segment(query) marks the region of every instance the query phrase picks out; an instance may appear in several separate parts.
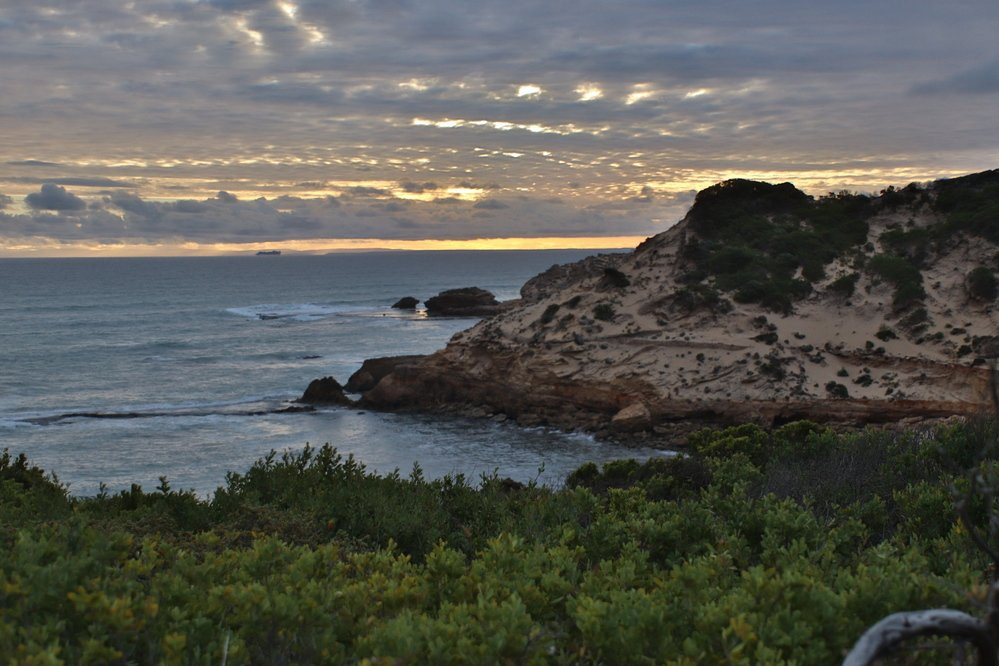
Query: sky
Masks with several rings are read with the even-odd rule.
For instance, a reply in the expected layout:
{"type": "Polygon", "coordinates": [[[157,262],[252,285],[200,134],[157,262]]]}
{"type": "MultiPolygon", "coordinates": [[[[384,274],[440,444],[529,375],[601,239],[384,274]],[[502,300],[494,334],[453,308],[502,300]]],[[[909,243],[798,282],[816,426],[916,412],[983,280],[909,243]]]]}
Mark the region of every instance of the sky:
{"type": "Polygon", "coordinates": [[[792,182],[813,195],[846,189],[863,192],[999,167],[999,3],[994,0],[603,0],[0,0],[0,256],[104,256],[389,248],[508,247],[629,247],[681,219],[697,190],[729,177],[792,182]]]}

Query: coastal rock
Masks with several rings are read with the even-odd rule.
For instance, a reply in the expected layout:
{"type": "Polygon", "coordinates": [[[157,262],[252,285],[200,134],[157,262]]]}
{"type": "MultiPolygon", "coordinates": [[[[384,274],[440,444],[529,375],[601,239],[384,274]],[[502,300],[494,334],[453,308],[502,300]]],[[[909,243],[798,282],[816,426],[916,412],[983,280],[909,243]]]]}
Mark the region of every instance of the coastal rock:
{"type": "Polygon", "coordinates": [[[998,205],[988,183],[999,182],[997,171],[980,180],[959,179],[889,191],[878,197],[842,194],[815,200],[792,186],[730,180],[699,193],[689,214],[672,228],[644,241],[633,252],[593,257],[546,271],[523,286],[521,300],[453,337],[444,350],[393,369],[364,394],[362,404],[375,408],[507,415],[517,421],[675,445],[696,427],[751,422],[773,427],[799,419],[852,426],[970,415],[991,410],[989,359],[999,353],[994,343],[999,317],[995,303],[967,298],[965,276],[977,267],[990,272],[999,247],[982,229],[949,219],[947,209],[934,207],[937,196],[964,197],[968,207],[998,205]],[[913,242],[907,229],[937,229],[949,223],[946,243],[921,248],[919,262],[907,260],[903,244],[913,242]],[[751,218],[762,247],[751,250],[738,236],[745,215],[751,218]],[[777,265],[769,242],[785,254],[777,265]],[[781,280],[759,277],[786,270],[781,280]],[[899,275],[897,284],[883,276],[899,275]],[[788,245],[791,236],[805,240],[788,245]]]}
{"type": "Polygon", "coordinates": [[[395,309],[407,309],[411,310],[416,308],[419,302],[417,298],[409,296],[400,299],[395,303],[391,307],[395,309]]]}
{"type": "Polygon", "coordinates": [[[602,254],[591,256],[570,264],[554,265],[542,273],[529,279],[520,289],[520,295],[525,303],[531,303],[538,302],[572,286],[577,283],[593,275],[610,270],[616,270],[617,265],[626,257],[625,253],[617,254],[602,254]]]}
{"type": "Polygon", "coordinates": [[[651,413],[648,407],[642,402],[635,402],[621,409],[611,418],[610,427],[614,430],[621,432],[637,431],[648,430],[652,425],[651,413]]]}
{"type": "Polygon", "coordinates": [[[343,388],[335,378],[331,377],[324,377],[322,378],[313,380],[309,385],[300,399],[299,402],[310,404],[329,404],[350,405],[354,403],[344,394],[343,388]]]}
{"type": "Polygon", "coordinates": [[[423,358],[423,355],[404,355],[398,356],[374,358],[365,360],[361,368],[350,376],[344,388],[347,392],[356,393],[363,393],[375,387],[381,379],[393,371],[402,364],[413,363],[423,358]]]}
{"type": "Polygon", "coordinates": [[[478,287],[468,287],[442,291],[436,296],[430,298],[425,301],[428,315],[435,316],[491,316],[504,310],[505,306],[497,301],[492,293],[478,287]]]}

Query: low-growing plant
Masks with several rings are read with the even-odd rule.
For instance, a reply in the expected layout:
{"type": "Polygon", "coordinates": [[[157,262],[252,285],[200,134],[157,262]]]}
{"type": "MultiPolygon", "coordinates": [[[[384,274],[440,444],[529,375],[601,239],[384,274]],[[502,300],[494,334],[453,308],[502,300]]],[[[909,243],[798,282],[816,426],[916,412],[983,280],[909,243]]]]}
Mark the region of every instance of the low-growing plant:
{"type": "Polygon", "coordinates": [[[605,303],[601,303],[594,307],[593,314],[595,319],[603,321],[612,321],[615,315],[615,309],[611,304],[605,303]]]}
{"type": "Polygon", "coordinates": [[[845,385],[830,380],[825,386],[826,391],[831,397],[844,399],[849,397],[849,392],[845,385]]]}
{"type": "Polygon", "coordinates": [[[554,318],[560,307],[558,304],[549,304],[543,312],[540,318],[539,317],[539,322],[543,325],[550,323],[554,318]]]}
{"type": "Polygon", "coordinates": [[[612,267],[606,267],[603,272],[603,276],[601,283],[607,287],[612,288],[624,288],[630,286],[631,282],[629,278],[624,273],[617,269],[612,267]]]}
{"type": "Polygon", "coordinates": [[[858,273],[849,273],[836,279],[829,284],[829,289],[838,294],[845,297],[853,296],[857,283],[860,277],[858,273]]]}
{"type": "Polygon", "coordinates": [[[899,320],[899,325],[903,328],[915,332],[925,328],[929,320],[929,314],[925,307],[920,307],[913,310],[899,320]]]}
{"type": "Polygon", "coordinates": [[[997,281],[994,273],[989,268],[982,266],[978,266],[970,271],[966,278],[966,282],[969,295],[973,298],[977,300],[988,302],[994,301],[999,293],[999,288],[997,288],[997,281]]]}
{"type": "Polygon", "coordinates": [[[895,255],[885,254],[881,254],[871,257],[867,264],[868,272],[891,283],[895,288],[893,303],[896,308],[902,308],[925,299],[926,293],[922,284],[922,275],[918,268],[909,259],[895,255]]]}
{"type": "Polygon", "coordinates": [[[698,283],[685,285],[673,293],[672,305],[684,312],[689,313],[703,308],[721,312],[731,311],[732,306],[730,302],[723,298],[716,288],[710,285],[698,283]]]}
{"type": "Polygon", "coordinates": [[[886,342],[893,339],[897,339],[897,334],[891,329],[885,326],[881,326],[877,332],[875,333],[875,337],[882,341],[886,342]]]}
{"type": "MultiPolygon", "coordinates": [[[[940,606],[972,610],[986,562],[966,541],[967,532],[946,509],[950,489],[997,429],[995,420],[981,419],[915,432],[838,433],[804,421],[773,429],[752,425],[697,431],[683,454],[668,458],[582,466],[558,489],[486,476],[474,485],[459,475],[427,480],[418,466],[408,476],[375,474],[328,446],[264,458],[207,499],[176,492],[165,481],[152,493],[137,488],[78,499],[22,458],[0,457],[0,653],[14,663],[480,663],[837,663],[866,625],[897,609],[940,606]]],[[[973,526],[988,524],[984,507],[969,506],[973,526]]]]}

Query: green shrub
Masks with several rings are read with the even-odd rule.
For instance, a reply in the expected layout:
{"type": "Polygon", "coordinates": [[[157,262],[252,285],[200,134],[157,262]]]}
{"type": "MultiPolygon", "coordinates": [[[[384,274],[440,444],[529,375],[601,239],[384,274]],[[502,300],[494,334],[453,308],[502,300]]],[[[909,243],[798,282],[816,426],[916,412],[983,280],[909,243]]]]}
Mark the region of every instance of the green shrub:
{"type": "Polygon", "coordinates": [[[902,308],[925,298],[926,294],[922,284],[922,275],[918,268],[908,259],[896,255],[881,254],[871,257],[867,264],[867,270],[874,275],[891,283],[895,288],[893,303],[897,308],[902,308]]]}
{"type": "Polygon", "coordinates": [[[933,185],[933,189],[936,193],[934,208],[946,216],[946,225],[940,232],[947,237],[956,231],[963,231],[999,244],[999,225],[995,224],[999,217],[999,174],[993,170],[959,178],[937,181],[933,185]]]}
{"type": "Polygon", "coordinates": [[[849,393],[847,388],[842,384],[830,380],[825,386],[827,393],[834,398],[849,398],[849,393]]]}
{"type": "Polygon", "coordinates": [[[604,269],[603,274],[602,283],[608,287],[615,288],[623,288],[628,287],[631,283],[629,278],[622,272],[616,268],[608,267],[604,269]]]}
{"type": "Polygon", "coordinates": [[[851,273],[842,276],[833,281],[829,286],[830,290],[845,297],[853,296],[859,277],[859,273],[851,273]]]}
{"type": "Polygon", "coordinates": [[[875,337],[882,341],[886,342],[893,339],[897,339],[897,334],[891,329],[887,327],[883,326],[875,333],[875,337]]]}
{"type": "Polygon", "coordinates": [[[865,241],[868,229],[867,220],[873,210],[867,197],[842,193],[814,200],[789,184],[775,185],[736,180],[723,183],[700,192],[689,215],[691,227],[698,235],[689,237],[682,250],[682,255],[691,265],[684,280],[694,284],[714,275],[716,284],[722,291],[733,292],[736,302],[757,303],[768,309],[787,313],[795,302],[811,292],[811,283],[823,279],[825,265],[855,246],[865,241]],[[800,268],[801,278],[795,276],[800,268]]]}
{"type": "Polygon", "coordinates": [[[702,308],[710,309],[715,311],[724,312],[730,311],[732,307],[730,302],[722,298],[717,289],[710,285],[694,283],[683,287],[674,292],[672,299],[672,304],[679,309],[687,313],[693,312],[702,308]]]}
{"type": "Polygon", "coordinates": [[[560,307],[558,304],[552,304],[547,306],[538,321],[543,325],[550,323],[554,318],[560,307]]]}
{"type": "Polygon", "coordinates": [[[778,334],[774,331],[768,331],[752,337],[751,339],[755,341],[760,342],[764,344],[771,345],[775,344],[778,340],[778,334]]]}
{"type": "Polygon", "coordinates": [[[604,303],[596,305],[593,311],[593,315],[595,319],[603,321],[611,321],[615,315],[615,311],[612,305],[604,303]]]}
{"type": "MultiPolygon", "coordinates": [[[[987,563],[954,520],[949,494],[972,465],[992,474],[999,427],[994,419],[979,419],[916,432],[867,431],[842,434],[802,421],[771,430],[750,424],[692,434],[685,456],[583,465],[559,489],[511,484],[492,475],[473,486],[459,476],[427,481],[417,467],[409,476],[375,474],[329,447],[262,459],[207,500],[171,490],[165,481],[152,493],[137,487],[112,495],[76,499],[22,457],[0,456],[0,524],[12,529],[0,553],[0,654],[13,663],[416,663],[837,663],[865,628],[888,613],[906,609],[943,606],[972,611],[986,590],[981,577],[987,563]]],[[[981,502],[972,507],[972,520],[984,527],[991,517],[981,502]]]]}
{"type": "Polygon", "coordinates": [[[900,229],[892,229],[881,235],[880,239],[883,245],[890,250],[893,255],[904,258],[913,265],[918,267],[924,265],[928,258],[932,249],[937,243],[937,238],[940,230],[934,226],[904,230],[900,229]]]}
{"type": "Polygon", "coordinates": [[[979,266],[971,270],[966,277],[966,282],[969,294],[977,300],[989,302],[995,300],[999,291],[996,278],[994,274],[990,269],[983,266],[979,266]]]}
{"type": "Polygon", "coordinates": [[[899,320],[899,324],[902,328],[914,331],[920,330],[926,327],[929,317],[928,311],[923,306],[910,311],[906,316],[899,320]]]}

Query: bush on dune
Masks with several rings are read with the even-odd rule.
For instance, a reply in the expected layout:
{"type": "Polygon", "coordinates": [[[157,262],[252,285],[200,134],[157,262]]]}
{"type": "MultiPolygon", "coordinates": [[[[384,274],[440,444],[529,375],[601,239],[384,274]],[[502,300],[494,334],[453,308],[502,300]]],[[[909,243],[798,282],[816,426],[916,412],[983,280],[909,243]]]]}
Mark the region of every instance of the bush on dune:
{"type": "MultiPolygon", "coordinates": [[[[224,653],[229,663],[340,663],[351,661],[426,663],[837,663],[867,625],[894,610],[932,606],[971,607],[984,595],[982,555],[969,546],[951,508],[951,491],[997,431],[996,422],[983,420],[924,432],[838,434],[810,423],[795,423],[770,432],[751,425],[697,433],[686,456],[582,466],[560,489],[505,482],[493,475],[472,483],[460,476],[427,481],[417,467],[409,476],[373,474],[329,446],[265,458],[206,499],[168,487],[77,499],[22,458],[0,457],[0,652],[19,663],[220,663],[224,653]]],[[[975,506],[974,521],[988,523],[987,507],[975,506]]]]}

